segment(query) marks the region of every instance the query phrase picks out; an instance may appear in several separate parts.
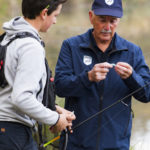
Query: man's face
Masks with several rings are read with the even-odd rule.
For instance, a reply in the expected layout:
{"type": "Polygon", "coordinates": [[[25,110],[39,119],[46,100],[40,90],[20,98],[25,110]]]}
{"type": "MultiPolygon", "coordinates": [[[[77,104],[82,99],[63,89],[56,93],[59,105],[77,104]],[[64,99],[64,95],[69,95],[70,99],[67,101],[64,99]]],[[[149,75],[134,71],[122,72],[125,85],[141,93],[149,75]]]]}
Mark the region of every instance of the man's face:
{"type": "Polygon", "coordinates": [[[42,32],[46,32],[54,23],[55,25],[57,21],[57,17],[60,13],[62,8],[62,4],[60,4],[57,9],[50,14],[51,15],[46,15],[45,19],[44,20],[43,25],[40,31],[42,32]]]}
{"type": "Polygon", "coordinates": [[[101,42],[109,42],[111,41],[113,36],[114,36],[116,28],[118,24],[120,19],[112,16],[97,16],[91,11],[90,10],[89,15],[91,23],[92,24],[94,29],[93,34],[96,41],[101,42]]]}

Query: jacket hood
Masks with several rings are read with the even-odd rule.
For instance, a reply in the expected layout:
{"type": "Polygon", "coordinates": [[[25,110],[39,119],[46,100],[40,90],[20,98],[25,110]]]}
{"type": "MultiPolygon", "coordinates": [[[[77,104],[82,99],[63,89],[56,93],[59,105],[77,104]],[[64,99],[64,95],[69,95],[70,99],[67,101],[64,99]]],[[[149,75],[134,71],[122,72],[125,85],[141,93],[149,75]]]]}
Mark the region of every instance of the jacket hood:
{"type": "Polygon", "coordinates": [[[32,26],[22,17],[16,17],[10,20],[11,21],[6,22],[3,24],[3,28],[7,34],[7,38],[10,38],[14,35],[20,32],[29,32],[33,34],[38,37],[39,37],[38,31],[32,26]]]}

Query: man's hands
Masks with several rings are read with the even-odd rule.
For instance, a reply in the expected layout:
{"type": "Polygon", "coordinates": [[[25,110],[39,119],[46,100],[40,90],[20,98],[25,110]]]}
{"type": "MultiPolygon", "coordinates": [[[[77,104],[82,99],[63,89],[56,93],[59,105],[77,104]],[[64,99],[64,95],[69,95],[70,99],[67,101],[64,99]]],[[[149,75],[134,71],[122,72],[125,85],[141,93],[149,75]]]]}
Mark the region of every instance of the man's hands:
{"type": "Polygon", "coordinates": [[[132,74],[133,70],[131,66],[127,63],[123,62],[118,62],[115,67],[116,72],[119,74],[122,79],[126,79],[130,77],[132,74]]]}
{"type": "MultiPolygon", "coordinates": [[[[103,62],[105,63],[100,63],[95,65],[92,70],[88,72],[88,76],[89,80],[94,82],[98,82],[105,79],[109,70],[110,69],[115,65],[113,64],[109,64],[111,63],[103,62]]],[[[126,79],[130,77],[132,74],[133,70],[131,66],[127,63],[123,62],[118,62],[115,66],[115,70],[119,75],[122,79],[126,79]]]]}
{"type": "Polygon", "coordinates": [[[107,75],[107,74],[109,71],[109,69],[113,67],[113,65],[106,62],[102,63],[100,63],[95,65],[92,70],[88,72],[88,76],[89,80],[94,82],[98,82],[105,79],[107,75]]]}
{"type": "Polygon", "coordinates": [[[66,129],[67,127],[72,134],[73,131],[71,129],[72,125],[72,121],[75,120],[76,117],[75,117],[74,113],[67,110],[57,105],[56,107],[56,111],[60,114],[60,117],[56,125],[51,127],[50,129],[52,133],[60,132],[61,131],[66,129]]]}

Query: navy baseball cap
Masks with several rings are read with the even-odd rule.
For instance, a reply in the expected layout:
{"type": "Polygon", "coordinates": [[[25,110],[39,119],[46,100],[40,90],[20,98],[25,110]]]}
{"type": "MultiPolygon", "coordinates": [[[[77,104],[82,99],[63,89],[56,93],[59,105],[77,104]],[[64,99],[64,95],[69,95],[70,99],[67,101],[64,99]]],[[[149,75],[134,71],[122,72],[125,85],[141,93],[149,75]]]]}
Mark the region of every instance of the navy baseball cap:
{"type": "Polygon", "coordinates": [[[92,10],[93,10],[95,15],[99,15],[112,16],[119,18],[121,18],[123,15],[122,0],[94,0],[93,4],[92,5],[92,10]]]}

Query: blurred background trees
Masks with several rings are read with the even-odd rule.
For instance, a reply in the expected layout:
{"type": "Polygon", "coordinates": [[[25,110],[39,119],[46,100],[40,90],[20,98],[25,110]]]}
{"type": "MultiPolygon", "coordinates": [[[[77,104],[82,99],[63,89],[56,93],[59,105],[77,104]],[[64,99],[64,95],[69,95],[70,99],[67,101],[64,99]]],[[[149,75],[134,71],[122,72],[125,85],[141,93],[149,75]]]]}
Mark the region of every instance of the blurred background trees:
{"type": "MultiPolygon", "coordinates": [[[[43,38],[46,44],[46,56],[48,59],[49,64],[52,69],[54,77],[54,71],[61,45],[63,40],[72,36],[80,34],[86,32],[91,26],[88,17],[88,12],[91,8],[91,4],[93,0],[68,0],[68,2],[64,4],[62,12],[57,20],[57,24],[52,26],[52,28],[45,34],[41,33],[41,37],[43,38]]],[[[124,14],[123,18],[121,19],[120,24],[117,31],[121,36],[135,43],[141,47],[145,56],[147,64],[150,66],[150,10],[149,12],[150,0],[123,0],[124,14]]],[[[136,141],[134,136],[139,129],[144,135],[150,130],[147,126],[149,120],[150,112],[149,110],[150,104],[143,104],[133,100],[133,109],[135,113],[136,118],[134,119],[133,126],[133,136],[132,141],[136,141]]],[[[21,15],[21,0],[0,0],[0,33],[3,33],[2,26],[3,22],[7,21],[11,18],[15,16],[21,15]]],[[[57,97],[57,103],[63,106],[64,100],[57,97]]],[[[142,150],[148,150],[145,149],[141,147],[142,150]]],[[[49,131],[48,136],[50,139],[49,131]]]]}

